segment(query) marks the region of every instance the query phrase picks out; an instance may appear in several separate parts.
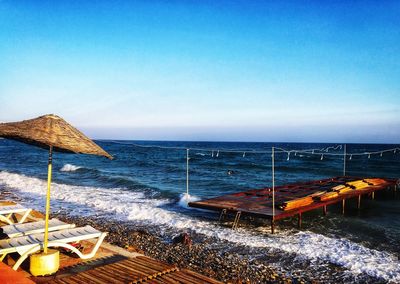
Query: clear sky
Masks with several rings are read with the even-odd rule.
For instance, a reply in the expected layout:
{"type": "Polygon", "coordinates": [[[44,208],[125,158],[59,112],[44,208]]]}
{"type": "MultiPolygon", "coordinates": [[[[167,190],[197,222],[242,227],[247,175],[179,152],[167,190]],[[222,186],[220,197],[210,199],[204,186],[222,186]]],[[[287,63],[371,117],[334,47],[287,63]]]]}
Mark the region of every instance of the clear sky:
{"type": "Polygon", "coordinates": [[[400,1],[87,1],[14,1],[0,0],[0,121],[15,121],[49,113],[59,114],[93,138],[180,140],[352,142],[373,142],[400,143],[400,1]]]}

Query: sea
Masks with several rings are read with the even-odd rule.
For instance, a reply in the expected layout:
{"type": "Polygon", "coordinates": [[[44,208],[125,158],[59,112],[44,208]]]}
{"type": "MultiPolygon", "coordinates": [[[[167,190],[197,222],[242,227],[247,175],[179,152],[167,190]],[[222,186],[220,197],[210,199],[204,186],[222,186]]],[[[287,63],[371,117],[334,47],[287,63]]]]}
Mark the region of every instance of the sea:
{"type": "MultiPolygon", "coordinates": [[[[214,246],[223,252],[234,252],[247,258],[264,262],[286,275],[305,275],[309,279],[326,283],[400,283],[400,197],[391,191],[377,193],[375,200],[366,197],[362,199],[361,209],[356,209],[356,200],[348,202],[344,217],[338,204],[330,206],[326,217],[318,210],[304,214],[302,230],[296,228],[296,218],[277,222],[277,233],[270,235],[269,222],[261,219],[242,219],[238,230],[232,230],[229,225],[219,223],[219,213],[187,207],[187,202],[253,189],[270,187],[272,183],[272,147],[276,147],[274,172],[276,185],[320,179],[343,175],[344,165],[344,144],[291,143],[196,142],[130,141],[101,140],[96,142],[114,157],[113,161],[99,156],[58,153],[53,154],[52,212],[66,212],[72,216],[86,216],[111,219],[146,228],[168,241],[175,235],[185,232],[212,239],[214,246]],[[189,149],[189,196],[187,196],[187,149],[189,149]],[[278,149],[291,150],[290,154],[278,149]]],[[[21,197],[20,204],[44,211],[47,176],[48,150],[5,139],[0,139],[0,191],[11,192],[21,197]]],[[[400,178],[400,145],[356,144],[346,144],[346,175],[354,176],[400,178]]]]}

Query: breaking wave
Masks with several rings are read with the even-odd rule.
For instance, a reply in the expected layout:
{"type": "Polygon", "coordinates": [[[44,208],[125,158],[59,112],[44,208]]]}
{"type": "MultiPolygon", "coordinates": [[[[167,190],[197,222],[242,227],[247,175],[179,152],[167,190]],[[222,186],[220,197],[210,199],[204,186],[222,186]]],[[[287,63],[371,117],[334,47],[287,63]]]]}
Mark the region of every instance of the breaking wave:
{"type": "Polygon", "coordinates": [[[81,168],[80,166],[76,166],[71,164],[66,164],[59,170],[62,172],[73,172],[81,168]]]}
{"type": "Polygon", "coordinates": [[[199,197],[184,193],[180,196],[179,202],[178,202],[180,206],[185,208],[189,208],[188,205],[189,202],[192,202],[200,200],[200,198],[199,197]]]}

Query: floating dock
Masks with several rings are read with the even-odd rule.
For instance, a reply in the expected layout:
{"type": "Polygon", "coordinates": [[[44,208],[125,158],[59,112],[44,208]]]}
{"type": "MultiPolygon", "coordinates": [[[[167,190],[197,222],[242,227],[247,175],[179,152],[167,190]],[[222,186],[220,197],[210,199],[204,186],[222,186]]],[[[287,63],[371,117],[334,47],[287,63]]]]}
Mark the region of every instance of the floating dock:
{"type": "Polygon", "coordinates": [[[274,192],[275,206],[273,206],[273,192],[272,187],[241,192],[189,203],[190,207],[217,211],[221,213],[220,220],[230,213],[236,214],[233,223],[232,228],[237,228],[241,215],[265,218],[271,220],[271,232],[274,233],[275,221],[294,216],[298,216],[298,226],[301,227],[302,217],[302,213],[310,211],[315,209],[322,208],[325,215],[327,212],[327,206],[333,204],[338,203],[342,203],[342,212],[344,213],[346,200],[352,198],[358,198],[357,207],[360,208],[362,195],[370,196],[373,200],[376,191],[392,188],[395,193],[399,182],[395,179],[379,178],[365,178],[341,176],[327,179],[284,185],[275,187],[274,192]]]}

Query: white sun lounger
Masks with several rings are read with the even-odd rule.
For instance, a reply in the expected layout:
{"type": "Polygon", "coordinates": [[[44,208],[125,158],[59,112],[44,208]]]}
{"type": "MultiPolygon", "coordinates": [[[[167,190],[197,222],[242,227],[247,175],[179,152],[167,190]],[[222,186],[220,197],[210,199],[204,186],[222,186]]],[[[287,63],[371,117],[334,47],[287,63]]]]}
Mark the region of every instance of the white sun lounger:
{"type": "MultiPolygon", "coordinates": [[[[70,250],[77,254],[80,258],[85,259],[92,258],[96,253],[107,233],[101,232],[89,226],[81,227],[50,232],[48,236],[48,247],[62,247],[70,250]],[[84,254],[68,243],[78,242],[84,240],[88,240],[91,239],[98,239],[95,245],[90,253],[84,254]]],[[[43,249],[44,237],[44,233],[34,234],[0,241],[0,262],[4,259],[7,254],[16,252],[20,254],[20,257],[12,268],[16,271],[23,261],[30,255],[42,249],[43,249]]]]}
{"type": "Polygon", "coordinates": [[[13,215],[17,213],[22,214],[22,218],[20,219],[18,223],[23,223],[26,219],[30,213],[32,209],[26,208],[19,204],[14,204],[16,205],[12,205],[0,206],[0,221],[4,222],[8,224],[14,224],[13,220],[11,219],[13,215]]]}
{"type": "MultiPolygon", "coordinates": [[[[9,238],[13,238],[32,234],[43,233],[45,230],[45,220],[40,220],[42,221],[38,221],[20,224],[15,224],[3,226],[1,228],[4,234],[6,234],[9,238]]],[[[75,224],[71,224],[65,223],[55,218],[49,220],[49,232],[54,231],[73,228],[75,227],[75,224]]]]}

